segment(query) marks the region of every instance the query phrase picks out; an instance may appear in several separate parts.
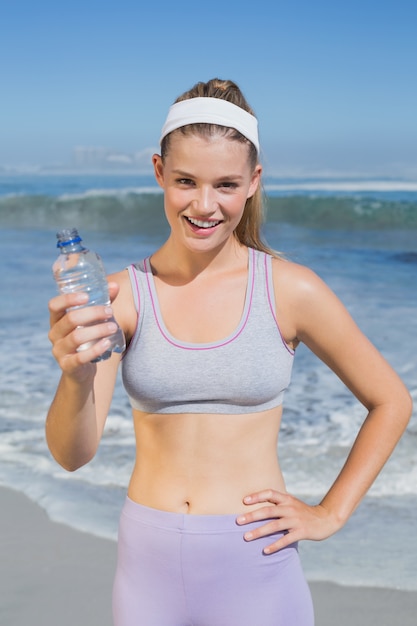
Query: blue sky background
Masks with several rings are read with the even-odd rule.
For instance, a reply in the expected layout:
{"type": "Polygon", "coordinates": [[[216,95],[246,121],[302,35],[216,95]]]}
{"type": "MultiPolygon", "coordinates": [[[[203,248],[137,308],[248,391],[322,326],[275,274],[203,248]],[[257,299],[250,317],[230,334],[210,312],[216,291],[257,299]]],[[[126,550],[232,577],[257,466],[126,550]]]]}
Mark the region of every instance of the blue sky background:
{"type": "Polygon", "coordinates": [[[399,176],[417,179],[417,3],[413,0],[357,1],[296,0],[249,3],[212,0],[203,4],[197,1],[147,2],[140,0],[73,0],[63,3],[45,0],[4,0],[0,9],[0,50],[1,68],[0,165],[69,163],[74,145],[103,146],[125,152],[139,151],[156,144],[167,109],[175,97],[198,81],[216,76],[234,79],[240,85],[259,118],[265,165],[268,173],[302,174],[326,172],[399,176]]]}

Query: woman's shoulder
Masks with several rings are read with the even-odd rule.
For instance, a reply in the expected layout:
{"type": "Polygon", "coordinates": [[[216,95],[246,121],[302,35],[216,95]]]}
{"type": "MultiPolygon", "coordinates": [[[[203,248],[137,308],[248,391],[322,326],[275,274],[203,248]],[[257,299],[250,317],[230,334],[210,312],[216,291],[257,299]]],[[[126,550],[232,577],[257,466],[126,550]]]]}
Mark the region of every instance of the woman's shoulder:
{"type": "Polygon", "coordinates": [[[291,321],[291,328],[298,339],[306,342],[316,341],[326,342],[321,335],[337,337],[341,341],[340,333],[353,336],[353,321],[345,306],[339,298],[318,274],[308,267],[289,261],[281,259],[273,259],[273,277],[276,302],[285,319],[291,321]]]}
{"type": "Polygon", "coordinates": [[[118,286],[118,293],[112,303],[112,307],[117,320],[122,327],[127,337],[128,337],[133,333],[136,324],[137,316],[129,274],[127,268],[111,274],[107,277],[109,283],[116,283],[118,286]]]}
{"type": "Polygon", "coordinates": [[[317,291],[328,288],[322,279],[310,268],[304,265],[292,261],[282,257],[273,257],[272,262],[272,272],[274,284],[280,291],[284,290],[294,297],[299,297],[312,295],[317,291]]]}
{"type": "Polygon", "coordinates": [[[330,315],[339,315],[344,307],[338,296],[334,292],[320,276],[315,271],[308,267],[285,259],[274,258],[272,262],[272,273],[276,302],[288,312],[291,312],[292,317],[299,323],[300,319],[305,323],[307,310],[309,318],[316,314],[320,318],[326,310],[330,315]]]}
{"type": "Polygon", "coordinates": [[[126,267],[125,269],[118,271],[107,276],[108,283],[116,283],[119,287],[119,293],[118,297],[124,293],[130,291],[130,282],[129,273],[126,267]]]}

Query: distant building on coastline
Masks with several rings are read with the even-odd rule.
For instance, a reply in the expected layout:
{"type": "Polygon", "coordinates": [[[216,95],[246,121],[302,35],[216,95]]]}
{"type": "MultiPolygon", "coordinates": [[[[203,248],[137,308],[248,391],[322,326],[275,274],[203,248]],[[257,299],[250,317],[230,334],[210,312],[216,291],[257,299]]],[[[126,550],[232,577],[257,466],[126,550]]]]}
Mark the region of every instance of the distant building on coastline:
{"type": "Polygon", "coordinates": [[[105,164],[110,152],[108,149],[102,147],[82,146],[76,146],[73,150],[73,162],[76,167],[88,168],[106,165],[105,164]]]}
{"type": "Polygon", "coordinates": [[[107,148],[94,146],[77,146],[73,148],[72,162],[75,167],[81,169],[124,169],[147,170],[151,170],[151,159],[152,155],[156,150],[156,148],[149,148],[130,154],[115,151],[107,148]]]}

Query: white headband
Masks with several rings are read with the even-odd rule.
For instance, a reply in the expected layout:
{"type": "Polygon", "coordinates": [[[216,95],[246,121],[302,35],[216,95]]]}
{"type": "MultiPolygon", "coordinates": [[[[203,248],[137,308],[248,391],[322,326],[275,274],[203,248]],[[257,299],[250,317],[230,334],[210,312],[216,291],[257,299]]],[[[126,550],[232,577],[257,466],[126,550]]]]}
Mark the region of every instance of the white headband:
{"type": "Polygon", "coordinates": [[[160,142],[167,135],[174,130],[189,124],[200,123],[216,124],[222,126],[236,129],[244,136],[253,143],[259,154],[258,123],[256,117],[246,111],[240,107],[226,100],[217,98],[207,97],[197,97],[184,100],[174,104],[170,108],[161,133],[160,142]]]}

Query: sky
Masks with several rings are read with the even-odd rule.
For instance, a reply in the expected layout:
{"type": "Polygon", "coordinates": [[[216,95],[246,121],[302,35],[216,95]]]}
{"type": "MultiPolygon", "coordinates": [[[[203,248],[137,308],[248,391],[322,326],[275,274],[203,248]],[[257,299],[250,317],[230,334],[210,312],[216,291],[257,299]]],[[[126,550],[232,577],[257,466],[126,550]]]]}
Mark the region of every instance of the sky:
{"type": "Polygon", "coordinates": [[[74,146],[100,146],[127,154],[157,147],[160,130],[168,108],[178,95],[196,83],[213,77],[230,78],[238,83],[258,117],[264,170],[271,175],[306,175],[339,174],[401,177],[417,180],[417,3],[413,0],[350,0],[344,3],[333,0],[274,0],[249,3],[228,0],[151,2],[140,0],[73,0],[66,2],[43,0],[4,0],[0,5],[0,166],[63,165],[71,163],[74,146]]]}

